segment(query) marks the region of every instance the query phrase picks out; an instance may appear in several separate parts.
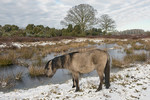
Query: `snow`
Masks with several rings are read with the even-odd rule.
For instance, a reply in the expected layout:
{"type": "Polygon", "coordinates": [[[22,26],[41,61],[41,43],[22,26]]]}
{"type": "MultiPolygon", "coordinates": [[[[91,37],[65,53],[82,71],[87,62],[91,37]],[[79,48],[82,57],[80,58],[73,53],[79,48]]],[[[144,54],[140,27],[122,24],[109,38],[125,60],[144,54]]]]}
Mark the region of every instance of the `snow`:
{"type": "Polygon", "coordinates": [[[75,92],[75,90],[76,89],[72,88],[72,80],[67,81],[66,83],[60,84],[50,84],[33,88],[26,90],[17,90],[10,92],[6,93],[0,92],[0,100],[13,100],[28,99],[33,100],[37,99],[56,100],[54,99],[61,100],[138,100],[136,99],[143,100],[149,100],[150,96],[150,65],[148,64],[137,64],[133,67],[124,69],[120,71],[115,73],[111,73],[111,85],[109,89],[106,89],[104,85],[102,90],[98,92],[95,92],[98,86],[99,82],[99,78],[97,77],[93,77],[81,78],[79,82],[80,88],[81,88],[81,92],[75,92]]]}
{"type": "Polygon", "coordinates": [[[0,47],[1,48],[13,46],[20,48],[23,47],[37,46],[40,45],[38,46],[52,45],[61,44],[62,43],[67,44],[71,42],[83,42],[89,40],[87,41],[92,41],[96,43],[99,43],[104,41],[104,39],[100,39],[96,38],[95,39],[85,38],[78,38],[74,39],[64,39],[60,41],[48,41],[34,42],[22,42],[24,43],[18,42],[12,42],[12,43],[8,45],[5,43],[1,44],[0,47]]]}
{"type": "MultiPolygon", "coordinates": [[[[61,44],[62,43],[67,44],[71,42],[82,42],[89,41],[97,43],[103,43],[105,39],[103,38],[77,38],[75,39],[64,39],[60,41],[47,41],[33,42],[22,42],[24,43],[18,42],[13,42],[8,45],[6,43],[0,44],[0,48],[10,47],[11,45],[14,46],[18,47],[19,48],[23,47],[38,46],[39,45],[40,46],[51,45],[55,45],[60,43],[61,44]]],[[[110,40],[114,41],[112,40],[128,41],[128,39],[108,39],[110,40]]],[[[147,42],[150,41],[150,39],[148,38],[146,39],[140,39],[145,41],[147,42]]]]}

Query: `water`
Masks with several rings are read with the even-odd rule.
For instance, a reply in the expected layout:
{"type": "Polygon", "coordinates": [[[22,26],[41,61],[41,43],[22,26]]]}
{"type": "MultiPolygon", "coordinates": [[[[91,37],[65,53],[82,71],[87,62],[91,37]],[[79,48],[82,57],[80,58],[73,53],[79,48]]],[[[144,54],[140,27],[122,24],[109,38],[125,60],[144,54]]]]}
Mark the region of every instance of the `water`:
{"type": "Polygon", "coordinates": [[[126,55],[125,51],[124,53],[124,48],[116,49],[113,48],[119,45],[115,44],[103,44],[101,45],[95,45],[97,48],[102,49],[107,49],[108,51],[108,52],[112,58],[123,60],[123,59],[126,55]]]}
{"type": "MultiPolygon", "coordinates": [[[[11,66],[4,68],[0,69],[0,76],[8,77],[6,76],[10,75],[8,76],[13,76],[14,78],[13,78],[15,81],[12,82],[14,83],[10,82],[13,84],[14,84],[14,86],[9,88],[5,87],[2,88],[2,86],[0,87],[0,91],[6,92],[13,91],[15,89],[27,89],[43,85],[50,84],[60,84],[65,82],[70,79],[72,79],[71,73],[68,70],[64,69],[58,69],[53,77],[51,78],[45,76],[37,77],[30,77],[28,69],[26,67],[14,65],[15,66],[11,66]],[[15,75],[19,72],[23,72],[22,77],[22,79],[20,81],[15,80],[15,77],[15,75]]],[[[94,71],[92,72],[87,74],[81,75],[81,77],[94,76],[98,75],[97,74],[96,71],[94,71]]]]}
{"type": "MultiPolygon", "coordinates": [[[[15,77],[18,72],[22,72],[22,80],[18,81],[14,79],[16,81],[11,82],[12,83],[14,82],[14,86],[13,86],[10,88],[2,88],[0,85],[0,91],[9,92],[9,91],[13,91],[15,89],[27,89],[43,85],[50,84],[60,84],[65,82],[70,79],[72,79],[71,73],[68,70],[64,69],[60,69],[56,71],[55,75],[51,78],[45,77],[47,76],[37,77],[30,77],[29,72],[27,67],[15,65],[14,66],[4,67],[5,68],[0,68],[0,76],[3,77],[11,76],[15,77]]],[[[107,49],[109,54],[114,58],[117,59],[122,60],[126,54],[124,51],[124,48],[117,49],[113,49],[115,46],[119,46],[116,44],[103,44],[101,45],[93,45],[95,46],[100,49],[107,49]]],[[[47,61],[54,58],[55,57],[60,55],[62,54],[58,54],[52,53],[53,54],[49,54],[42,60],[47,61]]],[[[87,74],[83,74],[79,76],[81,77],[89,77],[98,76],[96,71],[93,71],[87,74]]],[[[111,68],[111,73],[115,73],[121,70],[121,68],[111,68]]],[[[142,52],[147,52],[144,50],[139,50],[137,51],[134,52],[138,54],[142,52]]],[[[92,45],[88,45],[91,46],[93,46],[92,45]]]]}

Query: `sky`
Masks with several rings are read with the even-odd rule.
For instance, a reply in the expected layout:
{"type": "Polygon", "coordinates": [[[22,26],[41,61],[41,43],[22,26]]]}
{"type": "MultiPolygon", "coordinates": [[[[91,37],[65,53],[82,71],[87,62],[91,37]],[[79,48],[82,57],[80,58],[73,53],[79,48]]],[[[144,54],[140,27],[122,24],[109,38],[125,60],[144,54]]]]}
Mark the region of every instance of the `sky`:
{"type": "Polygon", "coordinates": [[[64,18],[67,14],[67,11],[74,6],[81,4],[90,4],[93,8],[97,10],[98,13],[97,13],[96,17],[100,18],[99,17],[104,14],[108,14],[116,23],[116,29],[120,31],[128,29],[143,29],[146,31],[150,31],[150,0],[0,0],[0,25],[10,24],[14,24],[19,26],[20,27],[25,27],[29,24],[33,24],[38,25],[42,24],[42,25],[56,28],[60,28],[65,27],[60,24],[60,21],[64,19],[64,18]]]}

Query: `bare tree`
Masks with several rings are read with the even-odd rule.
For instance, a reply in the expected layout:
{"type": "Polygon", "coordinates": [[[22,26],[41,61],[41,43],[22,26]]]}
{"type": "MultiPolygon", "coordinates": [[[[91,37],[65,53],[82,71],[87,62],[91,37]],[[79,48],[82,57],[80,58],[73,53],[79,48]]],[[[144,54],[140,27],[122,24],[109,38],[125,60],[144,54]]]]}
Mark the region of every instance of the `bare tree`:
{"type": "Polygon", "coordinates": [[[100,26],[100,27],[104,32],[104,34],[107,34],[108,31],[111,31],[116,28],[115,22],[111,17],[110,19],[109,15],[105,14],[101,16],[99,20],[100,26]]]}
{"type": "Polygon", "coordinates": [[[88,4],[82,4],[75,6],[71,8],[68,12],[67,16],[65,17],[63,21],[61,21],[61,24],[67,25],[72,24],[73,26],[77,25],[81,25],[80,26],[83,33],[86,29],[91,28],[91,26],[95,24],[96,20],[96,17],[95,16],[97,12],[93,7],[88,4]]]}

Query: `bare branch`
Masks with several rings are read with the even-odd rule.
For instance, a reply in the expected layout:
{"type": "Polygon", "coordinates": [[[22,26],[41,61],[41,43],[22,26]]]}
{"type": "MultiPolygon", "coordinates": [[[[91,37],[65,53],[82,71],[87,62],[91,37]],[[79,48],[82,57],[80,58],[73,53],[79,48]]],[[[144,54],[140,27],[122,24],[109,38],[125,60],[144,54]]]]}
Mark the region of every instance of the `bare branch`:
{"type": "Polygon", "coordinates": [[[106,32],[107,33],[109,31],[111,31],[116,28],[116,25],[114,20],[109,17],[109,15],[105,14],[101,16],[99,20],[100,26],[100,28],[106,32]]]}
{"type": "Polygon", "coordinates": [[[63,21],[61,21],[61,24],[66,24],[64,25],[68,24],[69,26],[69,24],[76,25],[80,25],[82,32],[83,32],[87,29],[91,27],[96,23],[95,20],[96,22],[96,18],[95,16],[97,11],[91,6],[88,4],[82,4],[75,6],[71,8],[68,12],[67,16],[65,17],[63,21]]]}

